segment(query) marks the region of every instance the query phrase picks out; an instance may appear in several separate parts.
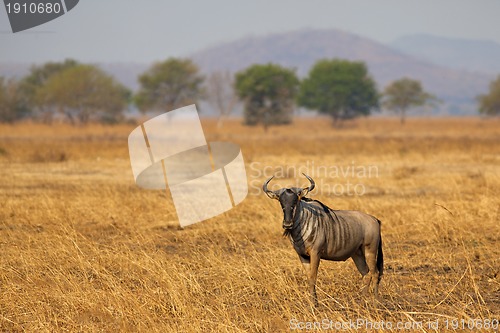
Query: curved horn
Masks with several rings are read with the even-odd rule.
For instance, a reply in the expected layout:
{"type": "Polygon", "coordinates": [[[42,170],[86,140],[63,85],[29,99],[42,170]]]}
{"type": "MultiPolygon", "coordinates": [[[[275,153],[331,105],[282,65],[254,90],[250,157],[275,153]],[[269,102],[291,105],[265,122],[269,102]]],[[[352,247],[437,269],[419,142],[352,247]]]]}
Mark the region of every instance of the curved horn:
{"type": "Polygon", "coordinates": [[[267,189],[269,188],[267,187],[269,183],[274,177],[275,176],[272,176],[264,183],[262,188],[263,190],[269,198],[274,199],[278,198],[277,197],[275,193],[272,191],[267,189]]]}
{"type": "Polygon", "coordinates": [[[312,191],[315,187],[315,183],[313,179],[304,173],[302,173],[309,181],[311,184],[308,189],[308,192],[312,191]]]}

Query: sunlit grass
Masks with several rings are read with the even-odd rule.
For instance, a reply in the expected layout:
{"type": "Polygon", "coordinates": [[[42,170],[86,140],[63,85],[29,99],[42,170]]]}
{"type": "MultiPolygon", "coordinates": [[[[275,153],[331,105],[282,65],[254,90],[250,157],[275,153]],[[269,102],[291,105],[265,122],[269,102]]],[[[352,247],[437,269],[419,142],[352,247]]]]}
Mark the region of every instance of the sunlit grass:
{"type": "Polygon", "coordinates": [[[280,210],[277,203],[253,192],[236,208],[208,221],[179,230],[172,201],[166,192],[141,190],[135,186],[128,159],[127,136],[134,126],[47,126],[35,124],[0,125],[0,251],[0,331],[52,331],[263,332],[288,331],[292,318],[299,322],[330,320],[338,322],[361,319],[370,322],[440,322],[439,332],[444,330],[444,320],[500,319],[500,248],[500,120],[472,119],[411,119],[402,127],[397,119],[362,119],[347,123],[341,129],[333,128],[329,120],[302,120],[290,126],[272,127],[266,134],[261,127],[245,128],[238,119],[227,121],[222,129],[217,129],[213,120],[204,121],[205,133],[210,141],[231,141],[240,144],[245,159],[250,184],[259,187],[267,176],[260,167],[275,170],[288,167],[287,177],[276,180],[276,186],[301,183],[300,175],[293,172],[309,162],[317,166],[377,166],[378,174],[365,178],[332,178],[320,173],[315,180],[322,185],[351,182],[362,183],[366,190],[365,195],[337,195],[320,189],[311,195],[334,208],[363,210],[382,219],[386,274],[381,281],[381,302],[359,295],[360,277],[352,262],[321,262],[318,281],[319,308],[312,309],[308,298],[306,278],[294,251],[287,240],[282,238],[280,210]]]}

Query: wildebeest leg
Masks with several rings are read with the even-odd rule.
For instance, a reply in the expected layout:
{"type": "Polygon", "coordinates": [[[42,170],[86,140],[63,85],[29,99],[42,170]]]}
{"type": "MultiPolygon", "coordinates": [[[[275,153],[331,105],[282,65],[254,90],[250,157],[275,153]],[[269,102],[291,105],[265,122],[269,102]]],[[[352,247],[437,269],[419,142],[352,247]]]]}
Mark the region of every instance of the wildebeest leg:
{"type": "Polygon", "coordinates": [[[306,276],[309,277],[310,267],[310,257],[306,257],[299,255],[299,258],[301,262],[302,263],[306,273],[306,276]]]}
{"type": "MultiPolygon", "coordinates": [[[[299,258],[305,270],[306,275],[308,279],[309,286],[310,286],[311,261],[309,256],[303,256],[299,255],[299,258]]],[[[316,305],[316,303],[314,303],[315,297],[314,297],[310,288],[311,287],[309,287],[309,291],[311,295],[313,303],[316,305]]]]}
{"type": "MultiPolygon", "coordinates": [[[[369,270],[362,247],[360,247],[352,256],[352,258],[358,270],[361,274],[362,276],[362,280],[368,274],[369,270]]],[[[362,293],[366,294],[367,290],[366,286],[365,285],[362,289],[362,293]]]]}
{"type": "Polygon", "coordinates": [[[320,257],[318,253],[314,252],[313,251],[310,255],[310,267],[308,279],[309,285],[309,289],[311,297],[313,303],[317,308],[318,304],[316,290],[315,285],[316,283],[318,270],[320,261],[320,257]]]}
{"type": "Polygon", "coordinates": [[[369,270],[369,278],[366,284],[366,289],[369,289],[372,280],[373,280],[375,284],[374,289],[374,293],[375,297],[378,297],[378,287],[379,273],[376,264],[377,259],[376,261],[377,248],[378,244],[370,244],[369,246],[365,246],[365,256],[366,260],[369,270]]]}
{"type": "Polygon", "coordinates": [[[353,254],[352,258],[359,272],[364,276],[369,272],[369,269],[366,262],[365,256],[362,249],[361,248],[353,254]]]}

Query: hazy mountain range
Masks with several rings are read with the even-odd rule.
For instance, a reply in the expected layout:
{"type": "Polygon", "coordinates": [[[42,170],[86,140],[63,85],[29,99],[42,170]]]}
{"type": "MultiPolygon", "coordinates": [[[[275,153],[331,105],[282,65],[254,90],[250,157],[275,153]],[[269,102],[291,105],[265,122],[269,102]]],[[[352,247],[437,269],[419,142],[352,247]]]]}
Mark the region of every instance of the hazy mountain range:
{"type": "Polygon", "coordinates": [[[443,66],[374,41],[363,37],[339,30],[301,30],[287,33],[276,34],[260,37],[250,37],[210,47],[193,54],[192,57],[204,71],[225,70],[235,71],[240,70],[253,63],[261,63],[272,62],[295,68],[300,76],[305,76],[316,60],[324,58],[340,58],[365,61],[381,90],[390,82],[405,76],[420,80],[426,90],[436,95],[444,102],[441,106],[439,112],[446,114],[476,114],[475,96],[486,92],[490,81],[494,78],[496,71],[489,73],[475,72],[473,68],[459,69],[443,66]]]}
{"type": "MultiPolygon", "coordinates": [[[[487,91],[489,83],[500,73],[500,45],[487,41],[450,40],[438,37],[422,35],[402,37],[390,45],[385,45],[363,37],[339,30],[300,30],[291,32],[244,38],[234,41],[211,46],[187,56],[193,59],[204,73],[215,71],[226,71],[235,72],[255,63],[264,63],[271,62],[294,68],[301,77],[305,76],[316,60],[324,58],[340,58],[365,61],[371,73],[381,90],[390,82],[405,76],[420,80],[426,90],[436,95],[443,101],[438,113],[447,114],[476,114],[475,96],[487,91]]],[[[138,87],[137,76],[148,68],[151,64],[124,63],[100,63],[99,66],[135,91],[138,87]]],[[[28,73],[30,64],[0,63],[0,75],[9,77],[14,76],[19,77],[28,73]]]]}
{"type": "Polygon", "coordinates": [[[390,47],[425,61],[439,65],[456,69],[480,72],[490,75],[493,73],[500,74],[500,44],[491,41],[479,40],[457,39],[447,38],[422,34],[417,35],[404,36],[391,43],[390,47]]]}

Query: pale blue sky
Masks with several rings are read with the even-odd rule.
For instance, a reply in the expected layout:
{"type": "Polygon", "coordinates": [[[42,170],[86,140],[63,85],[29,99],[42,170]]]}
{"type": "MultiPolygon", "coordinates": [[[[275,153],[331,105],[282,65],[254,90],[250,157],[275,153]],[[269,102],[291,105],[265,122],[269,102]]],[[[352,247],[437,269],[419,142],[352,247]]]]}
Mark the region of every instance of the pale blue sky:
{"type": "Polygon", "coordinates": [[[333,28],[351,32],[385,43],[407,34],[426,33],[440,36],[490,40],[500,43],[500,0],[421,0],[417,1],[401,0],[282,0],[276,1],[252,0],[242,1],[230,0],[190,1],[146,0],[80,0],[79,4],[71,11],[56,20],[21,33],[11,34],[5,7],[0,8],[0,62],[40,62],[70,58],[91,62],[132,62],[147,63],[173,56],[184,56],[207,46],[247,36],[289,31],[305,28],[333,28]]]}

